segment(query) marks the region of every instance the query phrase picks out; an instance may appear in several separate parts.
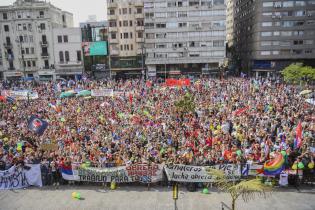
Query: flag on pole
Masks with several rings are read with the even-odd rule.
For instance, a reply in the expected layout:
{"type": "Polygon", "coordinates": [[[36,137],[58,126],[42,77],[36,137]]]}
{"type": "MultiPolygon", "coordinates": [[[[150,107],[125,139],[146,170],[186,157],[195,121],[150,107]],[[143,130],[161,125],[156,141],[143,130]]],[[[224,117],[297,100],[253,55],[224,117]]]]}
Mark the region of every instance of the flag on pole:
{"type": "Polygon", "coordinates": [[[296,137],[294,143],[294,147],[296,148],[300,148],[300,147],[302,144],[302,125],[300,120],[296,129],[296,137]]]}

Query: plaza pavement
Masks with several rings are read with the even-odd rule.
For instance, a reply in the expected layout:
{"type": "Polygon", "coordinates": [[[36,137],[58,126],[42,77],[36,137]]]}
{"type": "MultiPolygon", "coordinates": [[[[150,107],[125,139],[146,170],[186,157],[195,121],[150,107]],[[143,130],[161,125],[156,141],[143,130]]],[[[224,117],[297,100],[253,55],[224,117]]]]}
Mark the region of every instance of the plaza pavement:
{"type": "MultiPolygon", "coordinates": [[[[62,186],[57,190],[52,187],[32,188],[18,190],[0,191],[0,210],[80,210],[158,210],[174,210],[174,202],[172,199],[172,189],[167,187],[151,187],[149,191],[143,186],[122,186],[113,191],[109,189],[98,186],[62,186]],[[72,192],[80,192],[83,200],[76,200],[71,197],[72,192]]],[[[245,204],[240,198],[237,204],[237,210],[315,210],[315,188],[306,188],[299,190],[292,188],[288,189],[278,189],[265,199],[261,198],[257,198],[245,204]]],[[[222,210],[221,205],[221,201],[230,204],[230,200],[228,195],[223,193],[218,193],[215,189],[210,190],[210,194],[206,195],[201,193],[201,189],[197,192],[187,192],[186,188],[180,187],[179,199],[177,202],[178,210],[222,210]]]]}

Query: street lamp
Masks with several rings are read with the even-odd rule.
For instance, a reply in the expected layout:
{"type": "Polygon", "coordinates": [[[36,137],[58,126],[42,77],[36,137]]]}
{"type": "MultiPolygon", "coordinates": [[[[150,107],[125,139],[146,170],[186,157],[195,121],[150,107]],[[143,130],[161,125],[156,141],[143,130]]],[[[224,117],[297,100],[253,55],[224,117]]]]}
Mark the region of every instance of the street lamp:
{"type": "Polygon", "coordinates": [[[22,56],[22,64],[23,68],[24,80],[26,78],[26,74],[25,63],[24,54],[22,46],[23,42],[23,39],[19,38],[21,39],[16,39],[16,42],[19,46],[20,44],[20,52],[22,56]]]}

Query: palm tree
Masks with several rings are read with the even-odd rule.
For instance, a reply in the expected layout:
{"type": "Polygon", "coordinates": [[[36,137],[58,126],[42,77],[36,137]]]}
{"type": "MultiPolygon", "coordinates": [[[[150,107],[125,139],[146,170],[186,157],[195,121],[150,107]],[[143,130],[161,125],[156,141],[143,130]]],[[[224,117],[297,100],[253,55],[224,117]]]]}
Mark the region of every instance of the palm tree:
{"type": "Polygon", "coordinates": [[[241,195],[245,202],[247,202],[252,199],[254,199],[256,194],[261,197],[262,197],[266,198],[267,192],[271,192],[271,187],[269,187],[261,183],[261,180],[257,179],[248,180],[242,181],[237,184],[235,184],[228,179],[225,175],[223,171],[215,169],[208,169],[207,172],[215,178],[215,182],[217,185],[219,189],[230,194],[232,201],[232,210],[236,210],[236,201],[241,195]]]}

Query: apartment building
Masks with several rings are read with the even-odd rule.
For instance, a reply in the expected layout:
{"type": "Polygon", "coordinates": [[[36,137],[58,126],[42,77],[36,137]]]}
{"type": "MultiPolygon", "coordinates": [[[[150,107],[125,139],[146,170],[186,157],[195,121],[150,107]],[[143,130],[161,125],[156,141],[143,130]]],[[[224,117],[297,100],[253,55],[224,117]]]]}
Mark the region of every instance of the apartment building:
{"type": "Polygon", "coordinates": [[[226,5],[225,0],[144,0],[145,26],[145,40],[146,62],[149,77],[177,77],[182,75],[191,76],[209,75],[218,72],[220,65],[223,65],[225,56],[226,30],[226,5]]]}
{"type": "Polygon", "coordinates": [[[0,6],[0,78],[5,79],[19,79],[25,77],[38,80],[50,80],[55,79],[54,55],[53,44],[53,28],[72,27],[73,23],[73,18],[72,14],[61,10],[50,4],[43,1],[31,0],[18,0],[10,6],[0,6]]]}
{"type": "Polygon", "coordinates": [[[83,66],[82,42],[81,29],[79,28],[54,28],[53,31],[54,58],[56,78],[73,79],[79,79],[82,77],[84,64],[83,66]]]}
{"type": "Polygon", "coordinates": [[[235,3],[234,34],[233,34],[236,53],[240,60],[240,71],[250,71],[257,76],[270,76],[278,74],[283,68],[294,62],[304,62],[305,64],[315,66],[315,0],[264,0],[260,1],[246,0],[237,0],[235,3]]]}
{"type": "Polygon", "coordinates": [[[143,0],[107,0],[107,14],[109,25],[109,40],[110,64],[111,68],[112,76],[121,77],[141,77],[144,73],[144,55],[143,51],[144,35],[144,23],[143,4],[143,0]]]}

